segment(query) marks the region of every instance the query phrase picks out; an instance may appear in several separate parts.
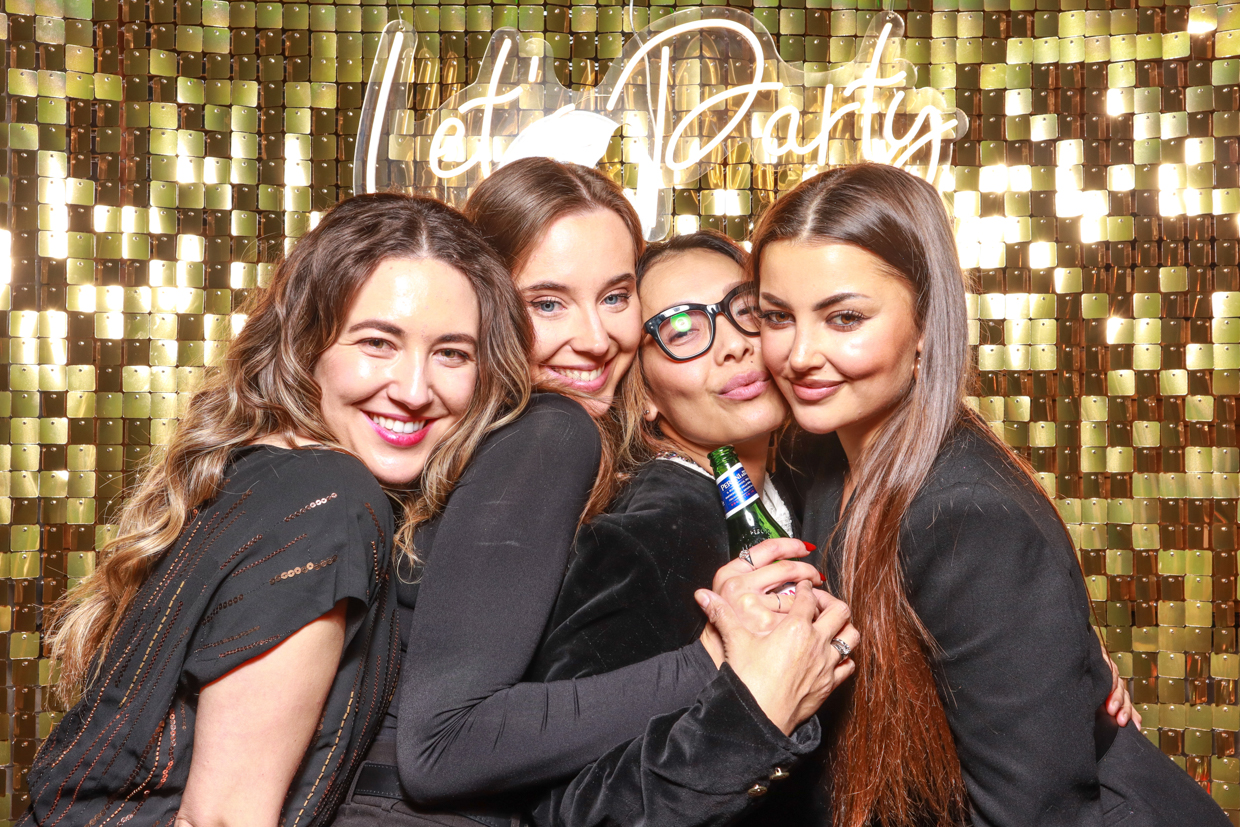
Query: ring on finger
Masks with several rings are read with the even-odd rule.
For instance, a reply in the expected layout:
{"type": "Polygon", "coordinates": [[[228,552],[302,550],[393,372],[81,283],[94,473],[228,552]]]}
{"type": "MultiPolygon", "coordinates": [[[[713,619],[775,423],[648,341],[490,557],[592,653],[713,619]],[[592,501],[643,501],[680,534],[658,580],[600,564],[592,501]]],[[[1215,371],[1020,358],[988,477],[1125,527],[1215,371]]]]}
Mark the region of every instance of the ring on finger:
{"type": "Polygon", "coordinates": [[[740,552],[739,556],[743,561],[747,563],[756,570],[756,566],[748,549],[747,549],[740,552]]]}
{"type": "Polygon", "coordinates": [[[777,601],[777,611],[782,612],[782,604],[781,595],[778,593],[775,594],[777,601]]]}
{"type": "Polygon", "coordinates": [[[837,650],[842,660],[849,658],[851,654],[852,648],[848,643],[841,638],[837,637],[830,640],[830,645],[837,650]]]}

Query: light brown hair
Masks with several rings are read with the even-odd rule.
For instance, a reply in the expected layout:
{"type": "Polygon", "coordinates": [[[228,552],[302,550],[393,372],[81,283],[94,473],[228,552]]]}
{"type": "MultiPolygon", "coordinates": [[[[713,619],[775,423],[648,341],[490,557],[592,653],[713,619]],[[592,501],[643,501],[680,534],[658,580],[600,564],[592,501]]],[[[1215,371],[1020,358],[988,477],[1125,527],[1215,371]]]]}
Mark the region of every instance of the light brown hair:
{"type": "Polygon", "coordinates": [[[355,295],[381,262],[390,259],[435,259],[455,268],[468,278],[479,304],[478,380],[462,420],[432,453],[416,485],[389,492],[403,507],[403,519],[395,544],[406,558],[412,557],[412,531],[439,511],[485,435],[510,419],[523,407],[530,394],[528,359],[532,338],[528,316],[500,259],[460,213],[434,200],[394,194],[374,194],[347,199],[328,212],[275,269],[271,285],[259,294],[240,333],[230,345],[223,363],[194,395],[165,452],[147,470],[120,510],[118,536],[100,551],[98,569],[70,592],[57,609],[50,652],[62,667],[61,692],[67,699],[87,683],[145,578],[192,517],[193,509],[216,494],[234,449],[272,436],[295,444],[298,437],[338,448],[321,415],[321,391],[312,373],[320,356],[339,336],[355,295]]]}
{"type": "MultiPolygon", "coordinates": [[[[936,644],[909,604],[899,563],[899,533],[905,513],[928,477],[935,460],[952,429],[976,423],[963,399],[970,371],[964,277],[960,267],[950,222],[938,192],[925,181],[888,165],[864,164],[827,171],[804,182],[773,204],[755,230],[752,257],[755,274],[760,283],[763,252],[774,242],[851,244],[876,256],[914,291],[916,323],[924,338],[918,376],[861,457],[849,469],[854,488],[841,540],[840,597],[853,608],[853,620],[866,643],[842,720],[833,722],[830,780],[834,824],[838,827],[861,827],[874,823],[889,827],[960,822],[967,811],[967,798],[958,757],[929,661],[936,644]]],[[[984,425],[980,431],[999,441],[984,425]]]]}
{"type": "MultiPolygon", "coordinates": [[[[541,157],[527,157],[501,167],[476,187],[463,211],[502,258],[515,278],[556,220],[603,209],[621,218],[632,239],[636,261],[646,248],[639,217],[619,186],[596,170],[541,157]]],[[[617,494],[621,484],[638,462],[634,452],[642,422],[640,414],[623,404],[628,376],[621,379],[614,401],[605,416],[595,418],[602,437],[603,449],[599,472],[582,520],[603,512],[617,494]]],[[[544,389],[575,396],[561,388],[550,386],[544,389]]]]}

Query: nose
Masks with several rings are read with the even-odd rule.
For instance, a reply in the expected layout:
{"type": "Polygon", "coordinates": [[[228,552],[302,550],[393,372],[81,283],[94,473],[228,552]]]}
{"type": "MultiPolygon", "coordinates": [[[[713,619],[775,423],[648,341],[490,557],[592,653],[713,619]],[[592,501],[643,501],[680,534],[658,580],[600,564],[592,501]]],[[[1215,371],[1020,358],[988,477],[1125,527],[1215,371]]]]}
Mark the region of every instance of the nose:
{"type": "Polygon", "coordinates": [[[826,360],[812,332],[800,326],[795,332],[793,344],[788,357],[788,368],[795,373],[807,373],[822,367],[826,360]]]}
{"type": "Polygon", "coordinates": [[[425,364],[422,360],[410,356],[398,360],[391,366],[388,390],[389,397],[404,407],[414,411],[425,407],[430,404],[433,394],[425,364]]]}
{"type": "Polygon", "coordinates": [[[601,359],[605,358],[610,349],[611,337],[603,324],[603,320],[596,309],[590,308],[581,310],[575,317],[570,346],[576,352],[601,359]]]}
{"type": "Polygon", "coordinates": [[[717,363],[725,364],[730,361],[742,361],[756,352],[758,337],[749,337],[744,335],[720,315],[716,320],[715,340],[712,348],[717,363]]]}

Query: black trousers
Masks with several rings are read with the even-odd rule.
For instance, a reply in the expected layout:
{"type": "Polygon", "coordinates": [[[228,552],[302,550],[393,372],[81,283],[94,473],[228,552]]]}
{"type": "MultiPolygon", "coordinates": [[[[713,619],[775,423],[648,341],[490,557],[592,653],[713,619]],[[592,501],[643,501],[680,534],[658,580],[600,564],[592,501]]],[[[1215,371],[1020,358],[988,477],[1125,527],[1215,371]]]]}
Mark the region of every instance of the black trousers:
{"type": "MultiPolygon", "coordinates": [[[[499,823],[510,827],[524,827],[520,817],[488,812],[484,815],[470,816],[467,811],[451,812],[421,808],[406,799],[357,793],[357,786],[364,773],[360,772],[354,778],[344,802],[338,810],[332,827],[496,827],[499,823]]],[[[390,741],[378,741],[367,754],[367,761],[396,766],[395,744],[390,741]]]]}

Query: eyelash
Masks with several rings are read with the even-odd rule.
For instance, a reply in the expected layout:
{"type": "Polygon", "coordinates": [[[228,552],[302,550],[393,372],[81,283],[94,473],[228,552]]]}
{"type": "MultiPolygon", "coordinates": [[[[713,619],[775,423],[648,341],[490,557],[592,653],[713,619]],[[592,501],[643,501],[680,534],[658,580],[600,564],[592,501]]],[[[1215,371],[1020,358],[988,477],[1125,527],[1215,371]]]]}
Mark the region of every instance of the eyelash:
{"type": "Polygon", "coordinates": [[[617,291],[604,297],[603,302],[606,304],[609,300],[614,298],[618,300],[610,306],[618,306],[623,303],[627,303],[631,299],[631,294],[627,291],[617,291]]]}
{"type": "Polygon", "coordinates": [[[830,323],[841,327],[850,328],[855,327],[865,319],[864,315],[852,310],[843,310],[829,316],[826,320],[830,323]],[[851,318],[851,321],[843,321],[846,317],[851,318]]]}
{"type": "Polygon", "coordinates": [[[529,305],[537,312],[548,314],[552,313],[564,308],[564,304],[561,300],[552,298],[539,298],[529,302],[529,305]],[[554,309],[544,309],[541,305],[554,305],[554,309]]]}

